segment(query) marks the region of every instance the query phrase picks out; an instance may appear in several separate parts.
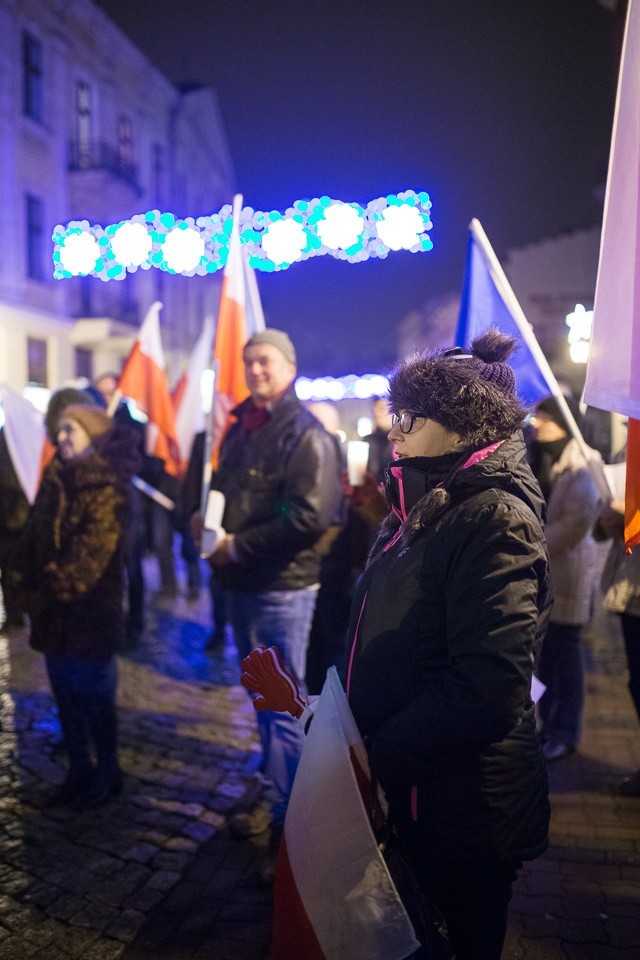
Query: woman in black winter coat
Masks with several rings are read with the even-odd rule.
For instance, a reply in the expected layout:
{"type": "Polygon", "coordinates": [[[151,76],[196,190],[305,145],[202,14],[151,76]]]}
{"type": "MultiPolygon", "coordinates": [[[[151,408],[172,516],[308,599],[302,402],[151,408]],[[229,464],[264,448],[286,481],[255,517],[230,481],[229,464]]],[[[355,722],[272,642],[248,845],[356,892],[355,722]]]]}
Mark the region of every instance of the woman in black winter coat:
{"type": "Polygon", "coordinates": [[[517,396],[513,372],[506,362],[516,342],[494,330],[475,340],[469,353],[458,350],[405,360],[391,377],[388,399],[394,422],[388,438],[395,444],[395,457],[387,471],[386,494],[390,509],[356,590],[352,611],[346,685],[350,707],[367,748],[371,770],[385,791],[393,824],[424,893],[442,910],[457,960],[500,960],[512,885],[523,860],[539,856],[547,847],[549,815],[547,775],[536,731],[531,691],[533,657],[543,638],[551,600],[548,558],[543,532],[544,500],[526,459],[520,426],[525,412],[517,396]]]}
{"type": "Polygon", "coordinates": [[[397,454],[389,469],[386,492],[391,509],[358,587],[352,614],[352,649],[346,687],[350,705],[368,750],[372,770],[386,792],[393,820],[425,892],[444,914],[457,959],[499,960],[504,938],[511,887],[522,861],[539,855],[546,848],[549,813],[547,778],[537,736],[530,693],[533,657],[542,639],[551,600],[547,553],[542,528],[544,501],[526,459],[520,425],[524,412],[515,392],[514,376],[506,361],[514,342],[494,331],[474,342],[471,353],[407,359],[391,378],[389,400],[395,422],[389,435],[397,454]]]}

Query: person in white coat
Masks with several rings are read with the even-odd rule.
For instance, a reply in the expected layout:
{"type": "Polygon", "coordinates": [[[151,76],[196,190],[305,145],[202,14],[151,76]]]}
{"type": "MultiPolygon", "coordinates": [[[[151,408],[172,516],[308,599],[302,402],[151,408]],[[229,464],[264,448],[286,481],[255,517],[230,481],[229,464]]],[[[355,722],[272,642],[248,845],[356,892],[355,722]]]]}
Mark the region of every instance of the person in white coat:
{"type": "MultiPolygon", "coordinates": [[[[530,448],[531,464],[548,504],[547,522],[545,527],[555,599],[546,636],[539,655],[536,673],[547,688],[539,703],[539,717],[544,757],[549,762],[560,760],[574,752],[580,740],[584,695],[584,673],[582,628],[591,618],[596,601],[599,572],[597,547],[592,530],[598,515],[600,502],[597,486],[578,443],[571,435],[557,400],[551,396],[538,404],[531,421],[535,438],[530,448]]],[[[579,418],[577,404],[573,398],[567,398],[574,417],[579,418]]],[[[593,450],[593,457],[599,460],[599,454],[593,450]]]]}

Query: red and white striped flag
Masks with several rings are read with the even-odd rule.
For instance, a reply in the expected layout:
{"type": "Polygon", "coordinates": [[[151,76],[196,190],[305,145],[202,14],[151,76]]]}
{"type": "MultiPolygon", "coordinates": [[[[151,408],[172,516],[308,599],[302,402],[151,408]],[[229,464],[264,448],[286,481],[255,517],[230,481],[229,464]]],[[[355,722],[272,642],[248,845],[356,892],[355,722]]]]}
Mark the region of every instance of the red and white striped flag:
{"type": "Polygon", "coordinates": [[[264,317],[254,272],[247,262],[245,253],[241,245],[239,229],[239,217],[242,204],[242,195],[236,195],[233,205],[233,225],[229,243],[229,253],[225,267],[215,339],[214,364],[216,375],[213,414],[213,444],[212,457],[214,469],[217,464],[220,443],[230,423],[229,412],[249,395],[245,382],[242,349],[252,334],[265,328],[264,317]]]}
{"type": "Polygon", "coordinates": [[[629,0],[617,96],[609,164],[590,350],[583,398],[585,403],[629,417],[625,504],[625,540],[629,548],[640,544],[640,0],[629,0]]]}
{"type": "Polygon", "coordinates": [[[43,414],[33,406],[30,402],[4,384],[0,389],[0,397],[5,418],[4,431],[8,451],[19,482],[29,503],[34,503],[43,470],[55,451],[55,447],[47,440],[43,414]]]}
{"type": "Polygon", "coordinates": [[[175,430],[182,468],[186,469],[189,459],[195,434],[204,431],[205,427],[202,392],[202,377],[205,370],[210,367],[213,349],[214,331],[213,317],[206,317],[199,337],[194,347],[186,369],[172,393],[172,398],[175,410],[175,430]]]}
{"type": "Polygon", "coordinates": [[[358,785],[363,773],[369,777],[367,755],[336,672],[331,667],[304,746],[290,798],[276,866],[272,960],[405,960],[420,946],[376,842],[358,785]]]}
{"type": "Polygon", "coordinates": [[[174,408],[167,382],[160,332],[159,314],[162,304],[156,301],[150,307],[138,333],[138,337],[124,366],[118,386],[123,396],[133,399],[148,418],[146,443],[147,453],[164,460],[166,471],[175,476],[179,471],[179,454],[176,433],[174,408]]]}

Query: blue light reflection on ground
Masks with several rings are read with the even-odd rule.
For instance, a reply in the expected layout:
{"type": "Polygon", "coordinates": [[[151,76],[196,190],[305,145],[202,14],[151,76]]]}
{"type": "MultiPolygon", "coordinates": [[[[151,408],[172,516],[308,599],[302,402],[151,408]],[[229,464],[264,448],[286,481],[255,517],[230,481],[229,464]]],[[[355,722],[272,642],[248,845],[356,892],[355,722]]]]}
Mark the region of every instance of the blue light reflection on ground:
{"type": "Polygon", "coordinates": [[[205,649],[211,628],[201,622],[181,616],[172,610],[155,606],[147,614],[147,628],[143,637],[135,648],[122,654],[128,658],[176,680],[230,686],[239,684],[240,667],[233,640],[228,635],[226,646],[215,650],[205,649]]]}

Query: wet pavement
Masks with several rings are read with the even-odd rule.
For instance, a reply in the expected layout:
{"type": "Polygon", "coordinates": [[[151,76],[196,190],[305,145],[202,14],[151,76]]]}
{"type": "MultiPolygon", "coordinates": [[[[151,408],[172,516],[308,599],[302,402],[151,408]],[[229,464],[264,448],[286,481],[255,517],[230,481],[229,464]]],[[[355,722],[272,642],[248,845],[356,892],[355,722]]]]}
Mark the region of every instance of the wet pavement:
{"type": "MultiPolygon", "coordinates": [[[[121,796],[91,813],[47,807],[45,802],[64,775],[60,733],[41,657],[30,650],[25,633],[0,634],[0,959],[5,960],[117,960],[264,960],[268,951],[272,891],[259,878],[267,854],[268,835],[245,841],[233,840],[227,827],[230,814],[250,804],[258,788],[254,774],[259,753],[252,708],[237,681],[239,666],[231,639],[222,651],[205,650],[210,628],[208,592],[204,589],[197,603],[151,597],[144,640],[136,649],[119,657],[119,702],[125,787],[121,796]]],[[[525,865],[516,884],[503,960],[638,960],[640,956],[640,798],[617,798],[612,790],[621,777],[640,767],[640,734],[626,688],[622,644],[614,622],[600,616],[589,636],[590,663],[583,740],[578,754],[549,767],[553,811],[551,847],[542,858],[525,865]]],[[[153,586],[155,567],[146,566],[148,582],[153,586]]]]}

